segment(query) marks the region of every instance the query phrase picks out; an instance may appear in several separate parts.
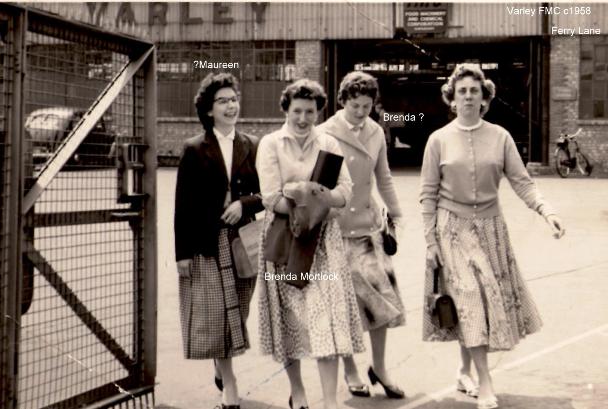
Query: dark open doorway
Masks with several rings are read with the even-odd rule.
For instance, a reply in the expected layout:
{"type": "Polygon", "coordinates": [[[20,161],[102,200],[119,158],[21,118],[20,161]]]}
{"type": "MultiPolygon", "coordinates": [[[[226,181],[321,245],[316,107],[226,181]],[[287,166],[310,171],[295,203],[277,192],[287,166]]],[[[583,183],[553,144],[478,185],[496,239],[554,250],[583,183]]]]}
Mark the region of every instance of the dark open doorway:
{"type": "MultiPolygon", "coordinates": [[[[460,39],[426,39],[417,42],[419,49],[406,40],[374,40],[340,41],[327,44],[329,73],[328,84],[329,89],[337,88],[340,80],[345,74],[354,69],[368,72],[378,78],[383,108],[389,114],[401,115],[400,120],[389,122],[392,149],[391,158],[398,162],[414,166],[420,165],[424,147],[429,136],[433,131],[449,122],[454,116],[442,101],[440,89],[457,62],[473,62],[481,64],[487,77],[493,80],[497,87],[497,95],[485,119],[503,126],[513,135],[523,159],[527,161],[530,156],[530,146],[534,139],[542,136],[536,131],[538,120],[536,110],[529,108],[535,106],[539,98],[532,67],[535,63],[532,51],[533,38],[521,38],[497,39],[491,42],[484,39],[472,39],[465,42],[460,39]],[[410,148],[398,148],[406,143],[410,148]]],[[[339,108],[335,100],[330,99],[330,113],[339,108]]]]}

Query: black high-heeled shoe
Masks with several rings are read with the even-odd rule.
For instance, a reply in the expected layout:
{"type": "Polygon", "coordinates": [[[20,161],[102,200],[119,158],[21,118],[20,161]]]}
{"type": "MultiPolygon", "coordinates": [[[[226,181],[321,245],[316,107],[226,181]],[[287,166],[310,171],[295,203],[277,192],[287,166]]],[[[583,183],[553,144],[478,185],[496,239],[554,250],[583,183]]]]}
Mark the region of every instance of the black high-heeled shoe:
{"type": "MultiPolygon", "coordinates": [[[[292,396],[289,397],[288,405],[289,403],[289,408],[292,409],[293,409],[293,405],[292,396]]],[[[309,409],[308,406],[302,406],[298,409],[309,409]]]]}
{"type": "Polygon", "coordinates": [[[383,388],[387,397],[393,399],[401,399],[405,398],[405,393],[398,387],[394,385],[386,385],[376,374],[371,366],[368,371],[368,376],[372,385],[379,383],[383,388]]]}
{"type": "MultiPolygon", "coordinates": [[[[223,380],[214,375],[214,382],[218,390],[221,392],[223,391],[223,380]]],[[[214,358],[213,362],[214,364],[214,369],[216,366],[216,362],[214,358]]]]}
{"type": "Polygon", "coordinates": [[[223,382],[221,378],[215,377],[214,378],[214,382],[217,388],[220,392],[223,391],[223,382]]]}

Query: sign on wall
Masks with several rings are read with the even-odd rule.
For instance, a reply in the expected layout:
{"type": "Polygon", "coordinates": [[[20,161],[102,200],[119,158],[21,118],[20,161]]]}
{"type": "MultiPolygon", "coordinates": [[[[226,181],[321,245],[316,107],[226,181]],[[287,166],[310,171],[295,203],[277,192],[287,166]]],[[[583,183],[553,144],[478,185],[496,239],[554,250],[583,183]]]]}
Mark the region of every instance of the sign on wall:
{"type": "Polygon", "coordinates": [[[404,3],[404,30],[409,34],[432,33],[442,33],[446,31],[448,20],[448,5],[444,3],[404,3]]]}

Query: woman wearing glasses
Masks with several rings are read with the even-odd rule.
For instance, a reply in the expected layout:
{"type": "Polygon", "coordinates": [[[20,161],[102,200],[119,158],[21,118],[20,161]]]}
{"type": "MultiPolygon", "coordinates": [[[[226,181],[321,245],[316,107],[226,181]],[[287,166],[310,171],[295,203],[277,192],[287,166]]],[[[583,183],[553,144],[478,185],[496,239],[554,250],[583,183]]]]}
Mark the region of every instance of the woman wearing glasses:
{"type": "Polygon", "coordinates": [[[237,276],[232,259],[230,242],[237,236],[239,227],[254,219],[254,214],[262,210],[258,178],[255,167],[255,146],[251,139],[235,130],[240,107],[237,79],[229,73],[215,74],[211,73],[203,80],[194,101],[203,130],[201,134],[186,140],[177,175],[174,224],[176,257],[179,280],[180,313],[185,359],[214,359],[216,363],[216,384],[223,389],[222,408],[239,409],[239,401],[236,381],[232,368],[232,358],[242,354],[250,347],[245,323],[249,312],[249,305],[255,284],[255,278],[242,279],[237,276]]]}

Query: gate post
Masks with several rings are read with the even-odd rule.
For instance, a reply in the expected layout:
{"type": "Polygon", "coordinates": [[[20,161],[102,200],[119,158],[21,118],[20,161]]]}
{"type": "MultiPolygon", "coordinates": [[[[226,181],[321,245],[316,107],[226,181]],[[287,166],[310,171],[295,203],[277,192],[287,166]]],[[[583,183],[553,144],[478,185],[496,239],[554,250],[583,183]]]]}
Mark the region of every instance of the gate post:
{"type": "Polygon", "coordinates": [[[143,296],[144,322],[142,334],[143,338],[142,368],[143,372],[143,379],[146,384],[153,385],[156,374],[157,322],[157,231],[157,213],[156,198],[157,194],[156,181],[157,162],[156,135],[156,103],[157,99],[156,82],[156,49],[154,49],[143,66],[144,74],[144,143],[149,145],[144,154],[144,192],[147,196],[144,218],[144,280],[145,284],[143,296]]]}
{"type": "Polygon", "coordinates": [[[25,73],[25,36],[27,23],[27,11],[19,10],[11,19],[9,23],[9,37],[12,37],[12,49],[14,57],[11,75],[12,79],[11,93],[9,101],[8,132],[7,137],[10,142],[10,191],[8,215],[9,225],[9,244],[6,311],[3,319],[6,324],[5,329],[8,341],[8,347],[6,353],[7,363],[6,395],[2,397],[5,402],[7,408],[17,408],[18,365],[21,311],[22,271],[22,255],[21,251],[22,229],[22,220],[21,205],[23,193],[23,125],[22,120],[23,102],[23,81],[25,73]]]}

